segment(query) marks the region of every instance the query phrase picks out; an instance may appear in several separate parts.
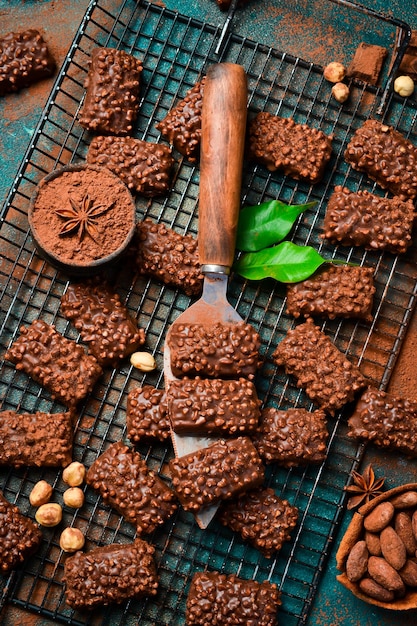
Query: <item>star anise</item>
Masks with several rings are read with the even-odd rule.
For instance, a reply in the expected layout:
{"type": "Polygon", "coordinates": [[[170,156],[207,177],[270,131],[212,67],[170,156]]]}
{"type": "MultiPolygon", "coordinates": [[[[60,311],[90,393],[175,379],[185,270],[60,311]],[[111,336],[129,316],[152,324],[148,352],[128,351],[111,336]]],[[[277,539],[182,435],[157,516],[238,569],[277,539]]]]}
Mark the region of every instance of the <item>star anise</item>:
{"type": "Polygon", "coordinates": [[[69,196],[71,208],[55,209],[55,213],[66,220],[59,234],[60,236],[72,233],[78,231],[78,240],[81,241],[86,233],[94,240],[99,233],[96,226],[97,222],[96,218],[104,214],[113,206],[114,202],[106,206],[102,204],[94,204],[94,200],[91,199],[88,194],[85,194],[81,201],[77,202],[69,196]]]}
{"type": "Polygon", "coordinates": [[[345,488],[348,493],[353,495],[348,499],[347,508],[350,509],[357,507],[369,501],[382,493],[382,488],[385,481],[384,477],[376,479],[374,471],[371,464],[366,467],[366,468],[363,474],[353,471],[352,472],[353,483],[345,488]]]}

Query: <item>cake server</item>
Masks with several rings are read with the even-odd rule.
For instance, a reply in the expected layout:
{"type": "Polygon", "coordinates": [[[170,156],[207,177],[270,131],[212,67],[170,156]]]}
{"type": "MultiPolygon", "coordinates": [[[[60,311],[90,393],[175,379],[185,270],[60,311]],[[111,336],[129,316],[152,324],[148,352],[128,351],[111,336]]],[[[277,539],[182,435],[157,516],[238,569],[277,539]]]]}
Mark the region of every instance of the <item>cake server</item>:
{"type": "MultiPolygon", "coordinates": [[[[204,276],[202,296],[176,319],[167,334],[164,347],[164,375],[166,391],[174,378],[171,368],[169,338],[172,328],[177,324],[197,324],[236,323],[243,320],[227,300],[228,277],[234,257],[236,233],[239,211],[247,111],[247,79],[243,66],[231,63],[218,63],[210,66],[207,71],[203,97],[201,130],[198,246],[202,272],[204,276]]],[[[179,457],[206,447],[217,440],[213,437],[187,436],[172,432],[172,439],[175,455],[179,457]]],[[[218,508],[213,506],[200,511],[196,518],[200,528],[206,528],[218,508]]]]}

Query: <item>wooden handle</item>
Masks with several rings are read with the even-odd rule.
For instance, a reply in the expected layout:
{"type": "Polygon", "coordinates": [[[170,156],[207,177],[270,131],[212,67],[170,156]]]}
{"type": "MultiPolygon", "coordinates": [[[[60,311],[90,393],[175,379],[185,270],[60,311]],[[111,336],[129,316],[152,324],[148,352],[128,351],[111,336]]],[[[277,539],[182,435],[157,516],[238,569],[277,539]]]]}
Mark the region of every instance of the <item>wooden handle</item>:
{"type": "Polygon", "coordinates": [[[209,67],[206,76],[203,95],[202,112],[200,167],[199,230],[198,236],[200,261],[202,265],[219,265],[229,269],[233,263],[238,219],[240,207],[240,199],[247,113],[247,81],[245,72],[242,66],[230,63],[220,63],[209,67]]]}

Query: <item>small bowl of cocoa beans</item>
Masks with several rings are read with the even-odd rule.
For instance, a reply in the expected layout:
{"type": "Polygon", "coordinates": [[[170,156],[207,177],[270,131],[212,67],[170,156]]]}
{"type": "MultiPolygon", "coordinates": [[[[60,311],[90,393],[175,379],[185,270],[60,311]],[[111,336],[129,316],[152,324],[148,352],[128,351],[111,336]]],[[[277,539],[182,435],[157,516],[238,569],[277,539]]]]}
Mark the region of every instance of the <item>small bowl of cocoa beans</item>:
{"type": "Polygon", "coordinates": [[[409,483],[392,489],[383,493],[359,508],[355,513],[341,541],[336,556],[337,569],[342,572],[336,579],[357,597],[370,604],[393,610],[408,610],[417,608],[417,483],[409,483]]]}

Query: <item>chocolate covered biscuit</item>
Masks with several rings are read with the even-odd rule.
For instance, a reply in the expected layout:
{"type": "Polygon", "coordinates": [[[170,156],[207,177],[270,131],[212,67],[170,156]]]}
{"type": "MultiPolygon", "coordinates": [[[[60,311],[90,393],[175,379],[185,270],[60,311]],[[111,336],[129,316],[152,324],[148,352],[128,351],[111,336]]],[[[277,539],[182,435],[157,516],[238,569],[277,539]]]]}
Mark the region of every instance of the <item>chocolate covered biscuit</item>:
{"type": "Polygon", "coordinates": [[[169,438],[170,434],[170,422],[167,413],[167,405],[164,390],[158,389],[150,385],[146,385],[142,387],[137,387],[130,391],[127,398],[126,421],[128,438],[135,444],[143,441],[147,441],[157,440],[163,442],[169,438]]]}
{"type": "Polygon", "coordinates": [[[28,327],[23,326],[20,330],[21,334],[5,353],[5,358],[15,364],[17,370],[22,370],[50,392],[52,397],[72,409],[91,392],[96,382],[102,373],[102,369],[95,357],[87,354],[82,346],[60,335],[53,326],[41,320],[36,320],[28,327]]]}
{"type": "Polygon", "coordinates": [[[248,131],[248,142],[249,156],[256,161],[266,166],[269,171],[281,170],[288,176],[314,184],[322,179],[327,164],[330,159],[332,151],[332,138],[321,131],[304,124],[297,124],[293,119],[283,118],[264,111],[259,113],[250,121],[248,131]]]}
{"type": "Polygon", "coordinates": [[[18,566],[28,557],[36,552],[40,545],[42,538],[41,532],[36,524],[30,519],[22,514],[17,506],[10,503],[0,491],[0,570],[2,574],[6,574],[11,570],[18,566]]]}

